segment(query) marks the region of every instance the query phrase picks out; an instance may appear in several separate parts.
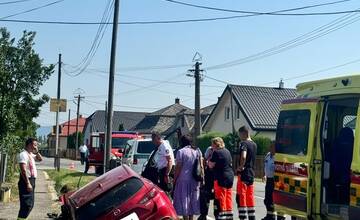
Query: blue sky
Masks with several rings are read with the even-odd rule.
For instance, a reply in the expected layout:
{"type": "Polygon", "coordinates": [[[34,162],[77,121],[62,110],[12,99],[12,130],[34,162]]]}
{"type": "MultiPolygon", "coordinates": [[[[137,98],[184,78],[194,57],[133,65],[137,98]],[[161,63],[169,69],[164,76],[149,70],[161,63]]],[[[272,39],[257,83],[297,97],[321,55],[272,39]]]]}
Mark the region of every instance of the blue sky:
{"type": "MultiPolygon", "coordinates": [[[[288,41],[334,20],[344,15],[332,15],[330,16],[301,16],[297,17],[281,16],[259,16],[222,21],[178,24],[138,25],[119,25],[116,68],[185,64],[190,66],[173,69],[129,72],[117,72],[127,76],[116,76],[115,89],[115,110],[136,111],[150,111],[172,104],[177,95],[183,104],[193,108],[193,97],[194,92],[193,79],[185,76],[186,71],[190,68],[195,51],[202,54],[204,68],[249,56],[288,41]],[[157,84],[151,81],[138,79],[132,77],[148,78],[161,81],[170,79],[171,83],[157,84]],[[150,85],[155,85],[149,89],[138,89],[150,85]]],[[[224,69],[208,70],[205,75],[235,84],[258,85],[312,72],[345,63],[360,58],[359,31],[360,21],[308,43],[266,58],[224,69]]],[[[62,53],[64,64],[77,65],[88,51],[97,31],[98,25],[54,25],[9,23],[0,21],[0,25],[7,27],[14,37],[18,37],[23,30],[32,30],[37,32],[35,49],[47,64],[57,62],[58,53],[62,53]]],[[[161,0],[121,0],[120,21],[191,19],[238,15],[235,13],[217,12],[178,5],[161,0]]],[[[76,78],[63,74],[62,81],[62,97],[68,99],[73,118],[77,107],[72,101],[75,89],[80,88],[84,91],[85,101],[81,106],[80,112],[87,117],[97,109],[103,109],[108,89],[108,79],[106,73],[85,72],[76,78]]],[[[100,20],[108,0],[66,0],[62,2],[40,10],[14,17],[11,19],[50,20],[96,22],[100,20]]],[[[332,1],[274,0],[245,0],[241,1],[231,0],[184,0],[185,2],[222,8],[258,11],[273,11],[332,1]]],[[[300,82],[359,72],[360,61],[343,67],[296,79],[285,81],[285,86],[294,88],[300,82]]],[[[109,26],[98,50],[89,68],[108,70],[111,38],[111,26],[109,26]]],[[[202,84],[202,106],[215,103],[225,87],[224,84],[205,78],[202,84]]],[[[28,2],[11,5],[0,5],[0,14],[3,16],[52,2],[51,0],[33,0],[28,2]]],[[[300,11],[302,12],[351,10],[360,8],[360,2],[353,0],[339,4],[300,11]]],[[[49,106],[45,105],[40,116],[35,121],[42,125],[52,125],[55,121],[55,114],[49,112],[49,106]]],[[[56,97],[57,72],[41,87],[41,92],[56,97]]],[[[67,113],[63,113],[59,116],[62,122],[67,119],[67,113]]],[[[65,70],[70,71],[71,67],[64,65],[65,70]]],[[[271,83],[266,86],[277,86],[277,83],[271,83]]]]}

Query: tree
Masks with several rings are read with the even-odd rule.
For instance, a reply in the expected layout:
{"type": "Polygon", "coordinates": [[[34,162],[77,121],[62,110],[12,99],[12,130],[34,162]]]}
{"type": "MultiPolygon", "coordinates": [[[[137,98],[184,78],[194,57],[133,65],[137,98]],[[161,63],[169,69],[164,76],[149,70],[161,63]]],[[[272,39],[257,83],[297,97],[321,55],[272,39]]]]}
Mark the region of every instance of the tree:
{"type": "Polygon", "coordinates": [[[24,138],[30,136],[35,136],[37,124],[33,122],[33,119],[39,116],[41,106],[46,103],[50,98],[46,95],[40,95],[39,89],[50,76],[53,73],[54,65],[45,66],[42,60],[33,48],[35,36],[35,32],[24,31],[22,37],[17,41],[11,37],[9,32],[4,28],[0,28],[0,150],[8,153],[10,161],[15,161],[16,154],[22,147],[24,138]]]}
{"type": "MultiPolygon", "coordinates": [[[[68,141],[68,145],[70,149],[75,149],[76,143],[76,132],[73,132],[75,133],[69,135],[67,139],[68,141]]],[[[82,132],[78,132],[78,139],[79,137],[78,145],[78,149],[84,142],[84,134],[82,132]]]]}
{"type": "Polygon", "coordinates": [[[15,44],[15,39],[10,37],[10,33],[4,28],[0,28],[0,142],[9,133],[15,133],[15,135],[22,137],[35,135],[35,130],[37,126],[32,120],[39,115],[41,106],[46,103],[49,99],[48,95],[43,95],[38,98],[33,98],[40,95],[39,89],[50,76],[53,73],[54,65],[43,65],[43,61],[33,49],[34,44],[35,32],[30,32],[24,31],[22,36],[15,44]]]}

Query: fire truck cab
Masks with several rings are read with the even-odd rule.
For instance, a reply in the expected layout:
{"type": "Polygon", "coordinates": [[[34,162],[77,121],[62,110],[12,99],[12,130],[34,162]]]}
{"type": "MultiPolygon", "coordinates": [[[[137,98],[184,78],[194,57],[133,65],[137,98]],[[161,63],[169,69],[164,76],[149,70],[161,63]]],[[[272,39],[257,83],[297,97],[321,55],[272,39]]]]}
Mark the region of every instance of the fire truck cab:
{"type": "MultiPolygon", "coordinates": [[[[111,162],[114,166],[118,166],[121,164],[125,148],[128,148],[129,142],[130,140],[142,138],[140,137],[137,132],[119,131],[112,132],[112,137],[111,162]]],[[[89,158],[89,165],[95,167],[96,174],[102,174],[104,167],[104,159],[105,139],[105,135],[104,131],[99,133],[92,133],[89,150],[90,153],[89,158]]]]}

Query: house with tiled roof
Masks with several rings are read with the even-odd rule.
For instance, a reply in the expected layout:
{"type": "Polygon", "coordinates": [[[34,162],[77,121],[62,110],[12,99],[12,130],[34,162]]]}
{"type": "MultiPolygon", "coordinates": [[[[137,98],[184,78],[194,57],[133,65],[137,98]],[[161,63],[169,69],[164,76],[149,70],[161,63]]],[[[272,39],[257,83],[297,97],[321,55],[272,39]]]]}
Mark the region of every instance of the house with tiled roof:
{"type": "MultiPolygon", "coordinates": [[[[65,156],[65,153],[67,149],[68,143],[68,136],[72,135],[72,134],[76,133],[76,127],[77,119],[75,118],[63,123],[59,125],[60,130],[59,131],[59,152],[61,156],[65,156]]],[[[56,126],[54,126],[51,132],[48,136],[48,147],[49,153],[48,151],[49,156],[55,156],[56,136],[55,132],[56,126]]],[[[78,132],[83,132],[84,127],[86,120],[86,118],[81,115],[79,116],[78,125],[78,132]]]]}
{"type": "MultiPolygon", "coordinates": [[[[113,125],[112,130],[115,131],[119,131],[120,126],[124,130],[132,130],[135,125],[145,118],[146,112],[140,112],[118,111],[114,111],[113,114],[113,125]]],[[[84,137],[85,143],[87,140],[89,144],[90,142],[90,138],[91,134],[95,133],[104,132],[106,131],[106,115],[104,110],[97,110],[86,119],[86,122],[84,128],[84,137]]]]}
{"type": "Polygon", "coordinates": [[[134,126],[132,130],[145,134],[150,134],[155,131],[160,133],[165,136],[166,136],[174,132],[173,128],[177,121],[177,118],[178,114],[182,112],[191,110],[191,109],[181,104],[180,103],[180,99],[176,98],[174,104],[170,105],[159,110],[148,114],[137,124],[134,126]]]}
{"type": "Polygon", "coordinates": [[[228,85],[225,89],[211,113],[203,125],[203,131],[207,132],[212,131],[217,131],[225,133],[229,133],[234,130],[237,131],[240,127],[244,125],[248,126],[251,130],[252,135],[268,137],[274,140],[276,131],[278,116],[279,116],[282,100],[291,99],[297,96],[296,89],[284,88],[282,83],[277,87],[265,87],[241,85],[228,85]]]}

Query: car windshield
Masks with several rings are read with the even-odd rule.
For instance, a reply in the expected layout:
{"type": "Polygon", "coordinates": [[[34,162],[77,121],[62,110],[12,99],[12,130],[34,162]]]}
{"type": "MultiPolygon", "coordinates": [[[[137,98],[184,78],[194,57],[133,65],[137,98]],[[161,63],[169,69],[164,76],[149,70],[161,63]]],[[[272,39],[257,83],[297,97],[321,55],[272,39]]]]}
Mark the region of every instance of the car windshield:
{"type": "Polygon", "coordinates": [[[129,138],[112,138],[112,148],[120,149],[124,149],[128,144],[128,141],[133,139],[129,138]]]}
{"type": "Polygon", "coordinates": [[[137,152],[138,153],[150,154],[155,148],[155,146],[152,141],[139,141],[138,145],[137,152]]]}
{"type": "Polygon", "coordinates": [[[143,182],[139,179],[135,177],[133,177],[119,184],[113,188],[106,192],[100,195],[92,201],[81,207],[76,211],[76,219],[96,219],[100,217],[103,217],[115,208],[119,207],[121,205],[134,195],[144,186],[143,182]]]}

